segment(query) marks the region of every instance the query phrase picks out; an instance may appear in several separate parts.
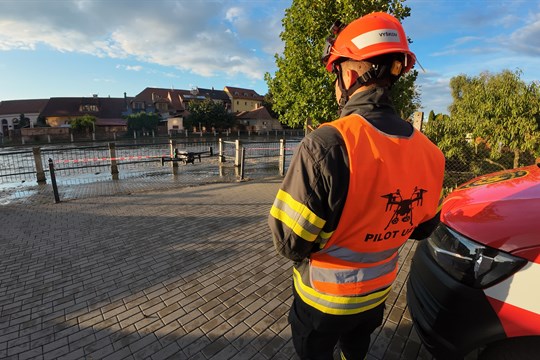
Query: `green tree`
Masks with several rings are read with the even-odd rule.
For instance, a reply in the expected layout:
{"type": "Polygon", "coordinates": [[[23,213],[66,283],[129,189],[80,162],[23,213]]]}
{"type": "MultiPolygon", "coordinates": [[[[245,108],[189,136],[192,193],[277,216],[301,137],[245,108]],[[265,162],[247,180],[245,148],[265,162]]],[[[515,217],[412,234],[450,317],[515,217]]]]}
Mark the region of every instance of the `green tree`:
{"type": "MultiPolygon", "coordinates": [[[[335,76],[327,72],[321,62],[321,56],[331,25],[337,20],[348,23],[361,16],[376,11],[383,11],[391,13],[401,20],[410,15],[410,8],[403,5],[404,0],[293,0],[292,4],[286,11],[282,21],[284,29],[280,36],[285,45],[283,55],[275,55],[277,70],[273,77],[269,73],[265,73],[265,79],[273,96],[273,110],[280,115],[280,121],[292,127],[300,127],[309,119],[315,124],[329,121],[335,119],[337,115],[337,106],[333,84],[335,76]]],[[[410,103],[405,99],[397,99],[400,113],[410,112],[401,105],[410,103]]],[[[411,85],[414,81],[416,74],[412,73],[410,78],[404,80],[413,81],[404,87],[412,91],[411,85]]]]}
{"type": "Polygon", "coordinates": [[[186,119],[185,128],[193,126],[199,127],[199,124],[209,130],[212,128],[219,130],[229,128],[234,126],[236,121],[234,114],[228,112],[221,103],[215,102],[210,99],[208,99],[198,102],[190,102],[189,107],[189,113],[190,113],[186,119]]]}
{"type": "Polygon", "coordinates": [[[15,128],[20,129],[28,127],[30,127],[30,119],[23,114],[20,114],[18,123],[15,127],[15,128]]]}
{"type": "Polygon", "coordinates": [[[403,76],[392,86],[391,91],[393,104],[398,114],[404,119],[408,118],[419,109],[421,104],[420,99],[420,93],[415,83],[419,72],[413,70],[403,76]]]}
{"type": "Polygon", "coordinates": [[[467,138],[466,134],[461,133],[459,128],[454,125],[452,119],[447,114],[435,114],[432,110],[428,117],[428,121],[425,123],[423,132],[429,139],[439,147],[444,154],[446,159],[446,173],[444,187],[452,188],[482,173],[488,172],[478,168],[476,164],[477,153],[474,144],[467,138]]]}
{"type": "Polygon", "coordinates": [[[466,163],[470,158],[468,152],[464,150],[471,144],[466,132],[462,132],[460,128],[455,126],[455,124],[448,115],[442,114],[438,114],[436,115],[432,112],[428,118],[428,120],[424,127],[424,134],[441,149],[447,158],[456,158],[466,163]]]}
{"type": "Polygon", "coordinates": [[[511,165],[515,168],[524,164],[523,159],[529,162],[531,157],[540,156],[540,87],[538,82],[526,83],[520,78],[522,72],[518,70],[514,71],[504,70],[497,74],[486,72],[474,77],[460,75],[451,79],[450,84],[453,100],[450,109],[453,124],[460,134],[485,145],[489,151],[489,157],[484,160],[490,162],[499,161],[500,167],[505,168],[504,159],[509,157],[511,165]]]}
{"type": "Polygon", "coordinates": [[[47,123],[45,117],[40,115],[41,116],[38,116],[36,124],[37,127],[50,127],[47,123]]]}
{"type": "Polygon", "coordinates": [[[276,119],[279,118],[279,114],[277,114],[274,110],[274,102],[273,97],[271,92],[269,92],[264,96],[264,100],[262,102],[262,106],[264,106],[268,111],[272,117],[276,119]]]}
{"type": "Polygon", "coordinates": [[[70,125],[73,130],[73,131],[78,132],[88,132],[87,133],[94,129],[96,118],[93,116],[86,114],[84,115],[76,118],[70,121],[70,125]]]}
{"type": "Polygon", "coordinates": [[[144,131],[143,132],[149,131],[156,130],[160,120],[160,116],[155,113],[137,112],[139,113],[130,114],[127,118],[127,123],[128,129],[132,132],[144,131]]]}

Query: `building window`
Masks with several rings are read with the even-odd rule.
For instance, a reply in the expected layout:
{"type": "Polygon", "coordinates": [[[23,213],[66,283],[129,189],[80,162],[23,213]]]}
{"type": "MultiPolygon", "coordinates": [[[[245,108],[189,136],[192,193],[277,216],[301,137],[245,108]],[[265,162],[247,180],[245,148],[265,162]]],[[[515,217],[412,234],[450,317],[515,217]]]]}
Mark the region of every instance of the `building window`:
{"type": "Polygon", "coordinates": [[[98,106],[94,104],[83,104],[82,106],[81,104],[79,111],[82,112],[98,112],[99,110],[98,106]]]}
{"type": "Polygon", "coordinates": [[[156,103],[156,109],[160,111],[167,111],[168,109],[168,104],[166,103],[156,103]]]}
{"type": "Polygon", "coordinates": [[[142,102],[134,102],[133,107],[136,110],[143,110],[144,108],[144,103],[142,102]]]}

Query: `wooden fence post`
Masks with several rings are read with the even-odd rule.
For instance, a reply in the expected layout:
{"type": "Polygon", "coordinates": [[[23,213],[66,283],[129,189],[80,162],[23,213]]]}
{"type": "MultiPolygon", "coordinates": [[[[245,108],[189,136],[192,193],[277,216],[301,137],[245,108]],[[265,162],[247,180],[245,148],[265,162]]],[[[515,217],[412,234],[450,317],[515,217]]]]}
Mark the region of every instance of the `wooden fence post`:
{"type": "Polygon", "coordinates": [[[224,162],[223,147],[223,143],[222,138],[219,138],[218,143],[218,162],[220,166],[224,162]]]}
{"type": "Polygon", "coordinates": [[[284,139],[280,139],[280,146],[279,165],[279,172],[280,176],[284,176],[285,174],[285,155],[286,153],[285,148],[286,140],[284,139]]]}
{"type": "Polygon", "coordinates": [[[240,165],[241,150],[240,141],[238,138],[236,141],[235,139],[235,147],[236,153],[234,166],[237,167],[241,166],[240,165]]]}
{"type": "Polygon", "coordinates": [[[33,147],[33,153],[36,171],[37,180],[38,184],[42,184],[46,183],[46,178],[43,166],[43,164],[41,156],[41,149],[38,147],[33,147]]]}
{"type": "Polygon", "coordinates": [[[118,180],[119,178],[119,174],[116,156],[115,143],[111,142],[108,144],[109,148],[109,156],[110,160],[111,170],[112,179],[114,180],[118,180]]]}
{"type": "Polygon", "coordinates": [[[176,159],[177,149],[177,144],[176,140],[172,139],[169,140],[170,148],[170,154],[172,170],[173,175],[175,175],[175,177],[178,173],[178,164],[177,160],[172,160],[175,159],[176,159]]]}

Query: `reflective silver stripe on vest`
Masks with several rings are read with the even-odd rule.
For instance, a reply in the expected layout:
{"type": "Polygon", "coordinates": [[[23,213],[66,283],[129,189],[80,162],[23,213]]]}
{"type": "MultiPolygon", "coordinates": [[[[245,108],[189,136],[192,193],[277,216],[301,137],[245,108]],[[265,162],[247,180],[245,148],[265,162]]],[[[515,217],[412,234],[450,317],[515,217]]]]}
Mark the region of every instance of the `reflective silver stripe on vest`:
{"type": "Polygon", "coordinates": [[[386,263],[373,267],[352,269],[348,270],[323,268],[316,267],[310,264],[311,277],[312,281],[316,281],[339,284],[354,283],[375,279],[388,274],[395,270],[399,256],[395,256],[393,259],[386,263]]]}
{"type": "Polygon", "coordinates": [[[293,276],[295,289],[304,302],[323,312],[338,315],[342,315],[353,314],[365,311],[371,309],[385,301],[388,296],[391,289],[390,287],[367,295],[350,297],[346,296],[331,296],[319,293],[302,282],[301,276],[295,268],[293,276]]]}
{"type": "Polygon", "coordinates": [[[356,252],[350,249],[333,245],[328,248],[324,249],[319,252],[321,254],[327,254],[335,258],[354,263],[359,263],[363,264],[380,262],[389,258],[395,253],[399,250],[399,247],[379,252],[356,252]]]}
{"type": "Polygon", "coordinates": [[[307,231],[313,234],[318,234],[321,232],[321,228],[318,227],[303,217],[298,212],[293,209],[285,202],[281,200],[276,198],[273,204],[273,206],[280,210],[284,212],[292,219],[296,220],[297,224],[307,231]]]}

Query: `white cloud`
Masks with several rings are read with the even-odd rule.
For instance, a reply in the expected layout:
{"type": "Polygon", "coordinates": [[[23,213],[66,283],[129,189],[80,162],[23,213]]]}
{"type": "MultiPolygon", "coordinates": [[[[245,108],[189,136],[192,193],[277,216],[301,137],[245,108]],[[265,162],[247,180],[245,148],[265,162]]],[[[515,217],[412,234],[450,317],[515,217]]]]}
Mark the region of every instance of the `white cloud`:
{"type": "Polygon", "coordinates": [[[244,11],[242,8],[236,7],[232,7],[226,11],[226,17],[225,15],[226,20],[227,20],[233,23],[237,21],[242,20],[244,17],[244,11]]]}
{"type": "Polygon", "coordinates": [[[135,71],[137,72],[142,70],[143,68],[142,66],[138,65],[117,65],[116,68],[119,69],[123,69],[129,71],[135,71]]]}
{"type": "Polygon", "coordinates": [[[519,53],[523,53],[532,56],[536,56],[540,55],[540,14],[537,14],[531,18],[530,22],[513,32],[508,38],[503,40],[504,44],[510,49],[519,53]]]}
{"type": "Polygon", "coordinates": [[[116,81],[112,79],[106,78],[94,78],[93,80],[94,82],[103,83],[115,83],[116,81]]]}
{"type": "Polygon", "coordinates": [[[255,8],[251,3],[227,1],[172,1],[166,0],[144,1],[94,1],[90,0],[58,1],[21,1],[3,0],[0,15],[0,50],[7,51],[13,49],[33,50],[40,46],[46,46],[58,51],[91,54],[99,57],[126,58],[166,66],[171,66],[180,70],[204,76],[213,76],[217,74],[241,75],[256,79],[262,79],[264,73],[274,66],[272,57],[252,50],[255,46],[271,54],[279,47],[279,37],[281,13],[261,12],[261,7],[276,8],[272,1],[258,1],[255,8]]]}
{"type": "Polygon", "coordinates": [[[448,114],[448,107],[452,101],[449,85],[450,77],[444,75],[440,73],[427,71],[428,72],[419,72],[417,83],[420,89],[421,97],[421,111],[428,112],[432,110],[436,113],[443,113],[448,114]]]}

